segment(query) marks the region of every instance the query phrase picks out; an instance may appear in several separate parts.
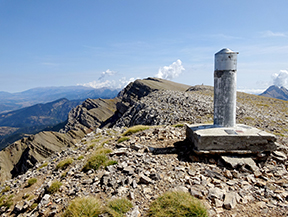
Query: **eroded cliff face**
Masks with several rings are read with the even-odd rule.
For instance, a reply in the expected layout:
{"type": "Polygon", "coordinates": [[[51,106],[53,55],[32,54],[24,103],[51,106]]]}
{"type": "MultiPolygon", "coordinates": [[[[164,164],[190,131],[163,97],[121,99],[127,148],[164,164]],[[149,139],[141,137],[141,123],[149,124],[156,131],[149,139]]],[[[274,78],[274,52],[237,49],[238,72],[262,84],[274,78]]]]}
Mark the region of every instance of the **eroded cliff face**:
{"type": "Polygon", "coordinates": [[[112,116],[116,111],[116,104],[121,100],[117,97],[113,99],[88,99],[86,100],[80,105],[71,110],[68,115],[68,121],[64,128],[59,132],[67,133],[70,130],[82,130],[86,131],[90,129],[91,130],[95,129],[112,116]]]}

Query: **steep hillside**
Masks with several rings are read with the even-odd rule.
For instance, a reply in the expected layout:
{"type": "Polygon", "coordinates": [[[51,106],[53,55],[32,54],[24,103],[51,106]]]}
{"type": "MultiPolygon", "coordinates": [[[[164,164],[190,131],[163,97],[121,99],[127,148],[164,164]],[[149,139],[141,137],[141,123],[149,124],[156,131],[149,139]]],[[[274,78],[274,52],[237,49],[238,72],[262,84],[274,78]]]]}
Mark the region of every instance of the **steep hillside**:
{"type": "Polygon", "coordinates": [[[262,93],[259,95],[262,96],[274,98],[280,99],[282,100],[286,100],[287,102],[288,98],[288,91],[287,89],[283,87],[279,87],[275,85],[270,86],[267,90],[266,90],[262,93]]]}
{"type": "Polygon", "coordinates": [[[35,135],[30,136],[22,139],[12,144],[0,151],[0,182],[17,175],[22,174],[32,167],[38,162],[40,162],[44,160],[52,154],[60,151],[72,146],[84,136],[88,132],[80,131],[71,131],[66,134],[62,134],[57,132],[41,132],[35,135]]]}
{"type": "Polygon", "coordinates": [[[70,110],[81,103],[81,101],[70,101],[66,99],[59,99],[50,103],[42,104],[37,104],[33,106],[10,112],[0,114],[0,150],[8,144],[20,139],[23,135],[28,134],[33,134],[39,132],[48,127],[53,126],[65,121],[70,110]]]}

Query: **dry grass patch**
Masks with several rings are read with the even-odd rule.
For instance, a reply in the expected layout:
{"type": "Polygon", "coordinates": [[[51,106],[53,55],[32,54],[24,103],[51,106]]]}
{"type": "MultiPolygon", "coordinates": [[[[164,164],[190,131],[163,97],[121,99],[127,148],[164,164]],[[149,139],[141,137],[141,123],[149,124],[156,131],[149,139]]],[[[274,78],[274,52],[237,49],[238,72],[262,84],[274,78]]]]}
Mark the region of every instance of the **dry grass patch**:
{"type": "Polygon", "coordinates": [[[117,161],[111,160],[110,161],[106,154],[111,153],[111,149],[104,148],[99,146],[94,153],[87,161],[87,162],[82,169],[85,172],[91,169],[98,170],[101,166],[105,167],[111,165],[117,164],[117,161]]]}
{"type": "Polygon", "coordinates": [[[125,136],[120,138],[117,140],[117,143],[121,143],[125,141],[129,141],[130,139],[131,138],[125,136]]]}
{"type": "Polygon", "coordinates": [[[54,181],[48,189],[49,190],[47,190],[49,194],[53,194],[59,191],[59,190],[62,185],[62,183],[58,181],[54,181]]]}
{"type": "Polygon", "coordinates": [[[174,191],[170,191],[165,193],[161,196],[156,199],[151,205],[149,209],[149,216],[158,217],[193,217],[191,216],[200,217],[208,217],[208,213],[206,208],[204,206],[199,200],[192,196],[188,192],[174,191]]]}
{"type": "Polygon", "coordinates": [[[135,126],[134,126],[127,129],[123,134],[123,136],[129,136],[135,133],[149,129],[149,126],[139,125],[135,126]]]}
{"type": "Polygon", "coordinates": [[[65,170],[69,165],[73,163],[73,159],[72,158],[68,158],[66,159],[61,161],[57,164],[56,169],[56,170],[60,169],[65,170]]]}
{"type": "Polygon", "coordinates": [[[29,187],[36,183],[37,182],[37,178],[30,178],[27,183],[27,187],[29,187]]]}
{"type": "Polygon", "coordinates": [[[129,211],[133,206],[131,202],[128,200],[124,198],[118,198],[120,199],[115,199],[111,200],[107,203],[106,212],[110,215],[108,216],[117,217],[123,217],[125,213],[129,211]]]}
{"type": "Polygon", "coordinates": [[[97,199],[94,197],[88,197],[80,198],[78,197],[71,201],[71,202],[65,211],[63,215],[63,217],[77,217],[82,216],[91,217],[98,216],[100,213],[101,215],[101,202],[97,199]]]}
{"type": "Polygon", "coordinates": [[[0,208],[4,207],[6,208],[10,208],[13,204],[13,199],[14,195],[10,195],[8,196],[4,195],[0,197],[0,208]]]}

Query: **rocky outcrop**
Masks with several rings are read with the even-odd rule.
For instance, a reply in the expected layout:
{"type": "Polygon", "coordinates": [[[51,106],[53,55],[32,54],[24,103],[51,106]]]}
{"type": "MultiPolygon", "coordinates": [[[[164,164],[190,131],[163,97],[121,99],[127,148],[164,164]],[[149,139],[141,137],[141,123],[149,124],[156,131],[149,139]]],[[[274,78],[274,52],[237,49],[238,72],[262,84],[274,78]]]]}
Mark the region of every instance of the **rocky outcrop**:
{"type": "Polygon", "coordinates": [[[126,126],[128,127],[141,124],[144,125],[160,125],[175,124],[180,122],[199,123],[203,121],[212,121],[213,113],[213,100],[211,96],[206,96],[193,91],[193,93],[167,90],[156,91],[149,94],[148,96],[144,97],[128,109],[116,123],[115,126],[118,127],[126,126]]]}
{"type": "Polygon", "coordinates": [[[109,99],[104,99],[98,98],[100,99],[88,99],[86,100],[80,105],[71,110],[68,115],[68,119],[67,123],[63,129],[59,132],[67,132],[70,130],[84,130],[86,131],[90,129],[95,129],[112,116],[116,111],[116,104],[120,101],[119,98],[109,99]]]}

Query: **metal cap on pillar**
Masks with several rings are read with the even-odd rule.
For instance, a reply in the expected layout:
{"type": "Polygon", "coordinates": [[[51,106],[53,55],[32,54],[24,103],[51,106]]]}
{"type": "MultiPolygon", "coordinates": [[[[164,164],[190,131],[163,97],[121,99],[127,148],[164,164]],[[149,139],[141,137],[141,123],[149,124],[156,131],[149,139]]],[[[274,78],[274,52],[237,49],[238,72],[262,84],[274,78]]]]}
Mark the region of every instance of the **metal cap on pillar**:
{"type": "Polygon", "coordinates": [[[238,52],[235,52],[227,48],[222,49],[222,50],[215,54],[215,59],[214,82],[214,125],[218,126],[229,127],[234,127],[236,123],[236,83],[237,61],[237,56],[238,52]]]}

